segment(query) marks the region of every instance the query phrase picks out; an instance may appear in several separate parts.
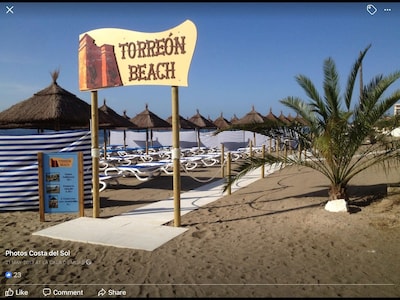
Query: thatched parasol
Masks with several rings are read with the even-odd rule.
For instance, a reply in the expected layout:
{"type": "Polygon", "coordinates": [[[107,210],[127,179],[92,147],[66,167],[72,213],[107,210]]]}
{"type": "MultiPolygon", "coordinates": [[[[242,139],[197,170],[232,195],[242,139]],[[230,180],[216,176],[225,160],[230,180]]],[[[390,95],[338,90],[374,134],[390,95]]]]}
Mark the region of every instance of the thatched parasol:
{"type": "Polygon", "coordinates": [[[268,120],[273,121],[271,122],[275,122],[279,121],[279,119],[276,115],[272,113],[272,108],[270,108],[269,114],[268,114],[264,117],[268,120]]]}
{"type": "Polygon", "coordinates": [[[150,132],[150,140],[152,144],[152,130],[155,129],[168,129],[172,127],[169,123],[158,116],[152,112],[148,109],[148,104],[146,104],[145,109],[145,110],[138,114],[134,117],[129,120],[140,128],[142,128],[146,129],[146,153],[148,152],[149,130],[150,132]]]}
{"type": "Polygon", "coordinates": [[[118,129],[137,129],[138,127],[137,125],[132,122],[127,118],[126,117],[119,114],[109,107],[106,103],[106,99],[105,98],[102,106],[98,109],[107,115],[111,123],[109,128],[118,129]]]}
{"type": "Polygon", "coordinates": [[[291,117],[291,113],[289,113],[286,117],[290,122],[291,124],[295,122],[295,119],[292,115],[291,117]]]}
{"type": "Polygon", "coordinates": [[[239,119],[236,115],[235,113],[234,116],[231,118],[230,123],[232,124],[236,124],[239,120],[239,119]]]}
{"type": "MultiPolygon", "coordinates": [[[[187,119],[181,116],[179,116],[179,125],[181,129],[195,129],[197,128],[196,124],[193,123],[187,119]]],[[[172,115],[165,120],[172,126],[172,115]]]]}
{"type": "Polygon", "coordinates": [[[127,118],[124,116],[120,115],[112,109],[106,104],[106,100],[105,98],[103,104],[99,109],[99,111],[102,111],[109,118],[111,123],[109,127],[103,127],[104,131],[104,154],[106,157],[106,147],[108,142],[108,138],[107,134],[106,129],[120,129],[124,130],[124,145],[125,143],[126,129],[136,129],[139,127],[133,123],[127,118]]]}
{"type": "Polygon", "coordinates": [[[222,112],[219,117],[212,122],[217,126],[218,129],[224,129],[229,128],[231,124],[228,120],[224,118],[222,112]]]}
{"type": "Polygon", "coordinates": [[[200,147],[201,143],[200,138],[200,130],[203,129],[217,129],[217,126],[212,122],[200,114],[198,108],[196,111],[196,114],[192,116],[189,120],[190,121],[196,125],[198,147],[200,147]]]}
{"type": "Polygon", "coordinates": [[[171,125],[166,121],[161,118],[152,112],[148,109],[148,104],[147,105],[146,103],[145,110],[138,114],[134,117],[129,120],[136,125],[141,128],[153,128],[164,129],[171,128],[171,125]]]}
{"type": "Polygon", "coordinates": [[[195,124],[198,128],[205,129],[214,129],[218,127],[212,122],[200,114],[198,108],[196,111],[196,114],[192,116],[189,120],[190,121],[195,124]]]}
{"type": "Polygon", "coordinates": [[[282,123],[286,125],[290,125],[291,123],[291,121],[284,115],[282,111],[281,110],[280,116],[279,114],[278,118],[282,123]]]}
{"type": "Polygon", "coordinates": [[[264,123],[265,119],[260,113],[255,110],[254,106],[253,104],[252,108],[253,109],[244,116],[238,120],[235,124],[249,124],[260,123],[264,123]]]}
{"type": "Polygon", "coordinates": [[[294,119],[294,120],[296,124],[301,124],[299,125],[304,127],[308,125],[308,124],[302,117],[297,114],[295,118],[294,119]]]}
{"type": "MultiPolygon", "coordinates": [[[[38,92],[28,99],[18,103],[5,110],[0,113],[0,128],[19,128],[42,129],[57,130],[80,129],[90,129],[91,106],[87,103],[61,87],[56,82],[60,71],[55,71],[51,74],[53,81],[49,86],[38,92]]],[[[110,121],[105,114],[99,111],[99,127],[110,125],[110,121]]]]}

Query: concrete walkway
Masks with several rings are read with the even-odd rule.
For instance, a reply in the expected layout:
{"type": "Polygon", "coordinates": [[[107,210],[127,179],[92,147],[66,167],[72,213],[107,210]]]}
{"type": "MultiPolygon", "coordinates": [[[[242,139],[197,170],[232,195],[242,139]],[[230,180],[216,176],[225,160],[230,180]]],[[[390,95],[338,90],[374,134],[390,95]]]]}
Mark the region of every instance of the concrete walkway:
{"type": "MultiPolygon", "coordinates": [[[[59,224],[33,233],[34,235],[64,240],[124,248],[152,251],[179,235],[186,231],[186,228],[162,225],[174,220],[174,199],[170,198],[162,201],[155,202],[126,213],[113,217],[107,219],[103,218],[96,218],[82,217],[59,224]]],[[[222,191],[224,184],[224,178],[220,180],[204,185],[199,188],[181,194],[181,216],[209,203],[217,200],[225,195],[222,191]]],[[[261,169],[255,169],[239,180],[231,188],[231,193],[256,181],[261,178],[261,169]]],[[[265,177],[279,169],[279,165],[265,166],[265,177]]]]}

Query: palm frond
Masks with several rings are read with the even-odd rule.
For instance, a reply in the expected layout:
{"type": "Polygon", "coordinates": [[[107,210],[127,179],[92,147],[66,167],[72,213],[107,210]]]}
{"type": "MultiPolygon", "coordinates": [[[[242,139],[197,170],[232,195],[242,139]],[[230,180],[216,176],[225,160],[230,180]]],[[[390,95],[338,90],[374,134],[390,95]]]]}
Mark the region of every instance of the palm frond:
{"type": "Polygon", "coordinates": [[[319,94],[318,91],[312,82],[309,78],[303,75],[297,75],[296,78],[297,83],[302,87],[306,94],[310,99],[311,100],[310,107],[311,105],[313,111],[318,114],[325,120],[327,119],[328,115],[325,108],[325,104],[323,100],[319,94]]]}
{"type": "Polygon", "coordinates": [[[339,77],[336,68],[336,66],[332,58],[328,58],[324,64],[324,81],[323,86],[326,103],[325,103],[329,116],[333,117],[338,116],[340,107],[340,100],[339,77]]]}
{"type": "Polygon", "coordinates": [[[368,45],[360,54],[359,56],[353,65],[350,73],[348,77],[347,83],[345,89],[345,95],[344,99],[347,110],[349,110],[351,105],[353,92],[354,92],[354,87],[359,70],[363,60],[365,56],[369,49],[370,49],[371,45],[368,45]]]}

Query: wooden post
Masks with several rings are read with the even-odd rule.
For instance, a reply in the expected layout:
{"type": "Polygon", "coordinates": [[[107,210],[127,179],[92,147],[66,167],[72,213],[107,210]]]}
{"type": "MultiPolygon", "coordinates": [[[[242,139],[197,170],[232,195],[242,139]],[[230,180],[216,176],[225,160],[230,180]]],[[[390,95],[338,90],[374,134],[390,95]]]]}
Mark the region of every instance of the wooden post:
{"type": "MultiPolygon", "coordinates": [[[[265,165],[264,163],[261,167],[261,178],[264,178],[265,176],[265,165]]],[[[264,160],[265,156],[265,144],[263,144],[262,147],[262,157],[264,160]]]]}
{"type": "Polygon", "coordinates": [[[269,148],[268,152],[271,153],[272,151],[272,139],[273,138],[269,137],[269,148]]]}
{"type": "Polygon", "coordinates": [[[105,161],[107,158],[107,142],[108,140],[107,131],[105,128],[103,131],[104,139],[104,143],[103,148],[104,153],[103,157],[105,161]]]}
{"type": "Polygon", "coordinates": [[[173,169],[173,183],[174,205],[174,226],[178,228],[181,224],[181,220],[180,209],[181,211],[180,202],[180,187],[181,183],[180,172],[180,153],[179,130],[180,132],[179,123],[179,101],[178,86],[172,86],[172,125],[173,147],[172,151],[173,169]]]}
{"type": "Polygon", "coordinates": [[[78,190],[79,196],[79,217],[84,217],[84,176],[83,159],[84,161],[83,153],[81,150],[78,155],[78,172],[79,192],[78,190]]]}
{"type": "Polygon", "coordinates": [[[44,181],[43,170],[43,152],[38,152],[38,173],[39,193],[39,208],[40,222],[44,222],[45,220],[45,215],[44,210],[45,212],[44,201],[44,196],[43,185],[44,181]]]}
{"type": "Polygon", "coordinates": [[[284,141],[284,157],[287,158],[288,154],[288,142],[286,141],[284,141]]]}
{"type": "Polygon", "coordinates": [[[299,154],[298,158],[300,162],[301,160],[302,146],[300,139],[299,138],[298,147],[298,156],[299,154]]]}
{"type": "Polygon", "coordinates": [[[224,155],[224,145],[225,144],[221,143],[221,175],[222,179],[225,175],[224,158],[225,160],[224,155]]]}
{"type": "Polygon", "coordinates": [[[98,132],[98,95],[97,91],[91,91],[91,127],[92,149],[91,153],[92,157],[92,185],[93,207],[93,217],[98,218],[100,214],[99,188],[99,159],[100,155],[99,151],[98,132]]]}
{"type": "MultiPolygon", "coordinates": [[[[229,181],[231,177],[231,154],[229,151],[227,154],[227,170],[229,181]]],[[[231,186],[230,184],[227,190],[229,195],[231,194],[231,186]]]]}
{"type": "Polygon", "coordinates": [[[276,146],[276,153],[279,154],[280,148],[280,138],[281,137],[277,136],[275,144],[276,146]]]}

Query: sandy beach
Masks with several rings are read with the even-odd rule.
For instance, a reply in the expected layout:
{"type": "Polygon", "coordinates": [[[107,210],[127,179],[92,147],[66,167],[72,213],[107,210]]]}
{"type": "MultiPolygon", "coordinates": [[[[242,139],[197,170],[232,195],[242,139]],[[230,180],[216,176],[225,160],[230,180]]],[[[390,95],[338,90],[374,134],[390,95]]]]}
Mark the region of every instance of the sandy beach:
{"type": "MultiPolygon", "coordinates": [[[[54,214],[46,216],[46,222],[40,222],[38,211],[1,212],[1,261],[3,272],[10,271],[16,273],[12,279],[1,278],[2,296],[7,288],[21,288],[29,291],[29,297],[43,297],[42,290],[46,286],[53,289],[83,291],[85,297],[96,297],[99,290],[104,289],[107,297],[147,298],[152,297],[247,297],[400,297],[400,260],[398,255],[400,247],[400,195],[386,195],[387,183],[400,182],[399,174],[394,167],[389,173],[374,168],[359,174],[350,184],[351,213],[345,212],[336,213],[326,211],[323,206],[327,200],[328,180],[311,169],[288,166],[233,193],[183,216],[181,222],[187,231],[153,251],[133,250],[46,238],[32,235],[35,231],[78,217],[72,214],[54,214]],[[57,251],[66,257],[5,257],[6,250],[21,251],[57,251]]],[[[124,213],[146,204],[173,196],[172,176],[164,174],[144,184],[133,178],[122,178],[118,186],[110,187],[101,193],[101,217],[105,218],[124,213]]],[[[204,185],[190,176],[206,181],[210,178],[221,178],[220,168],[214,167],[201,169],[190,175],[182,172],[182,192],[204,185]]],[[[92,216],[92,209],[86,208],[85,216],[92,216]]]]}

